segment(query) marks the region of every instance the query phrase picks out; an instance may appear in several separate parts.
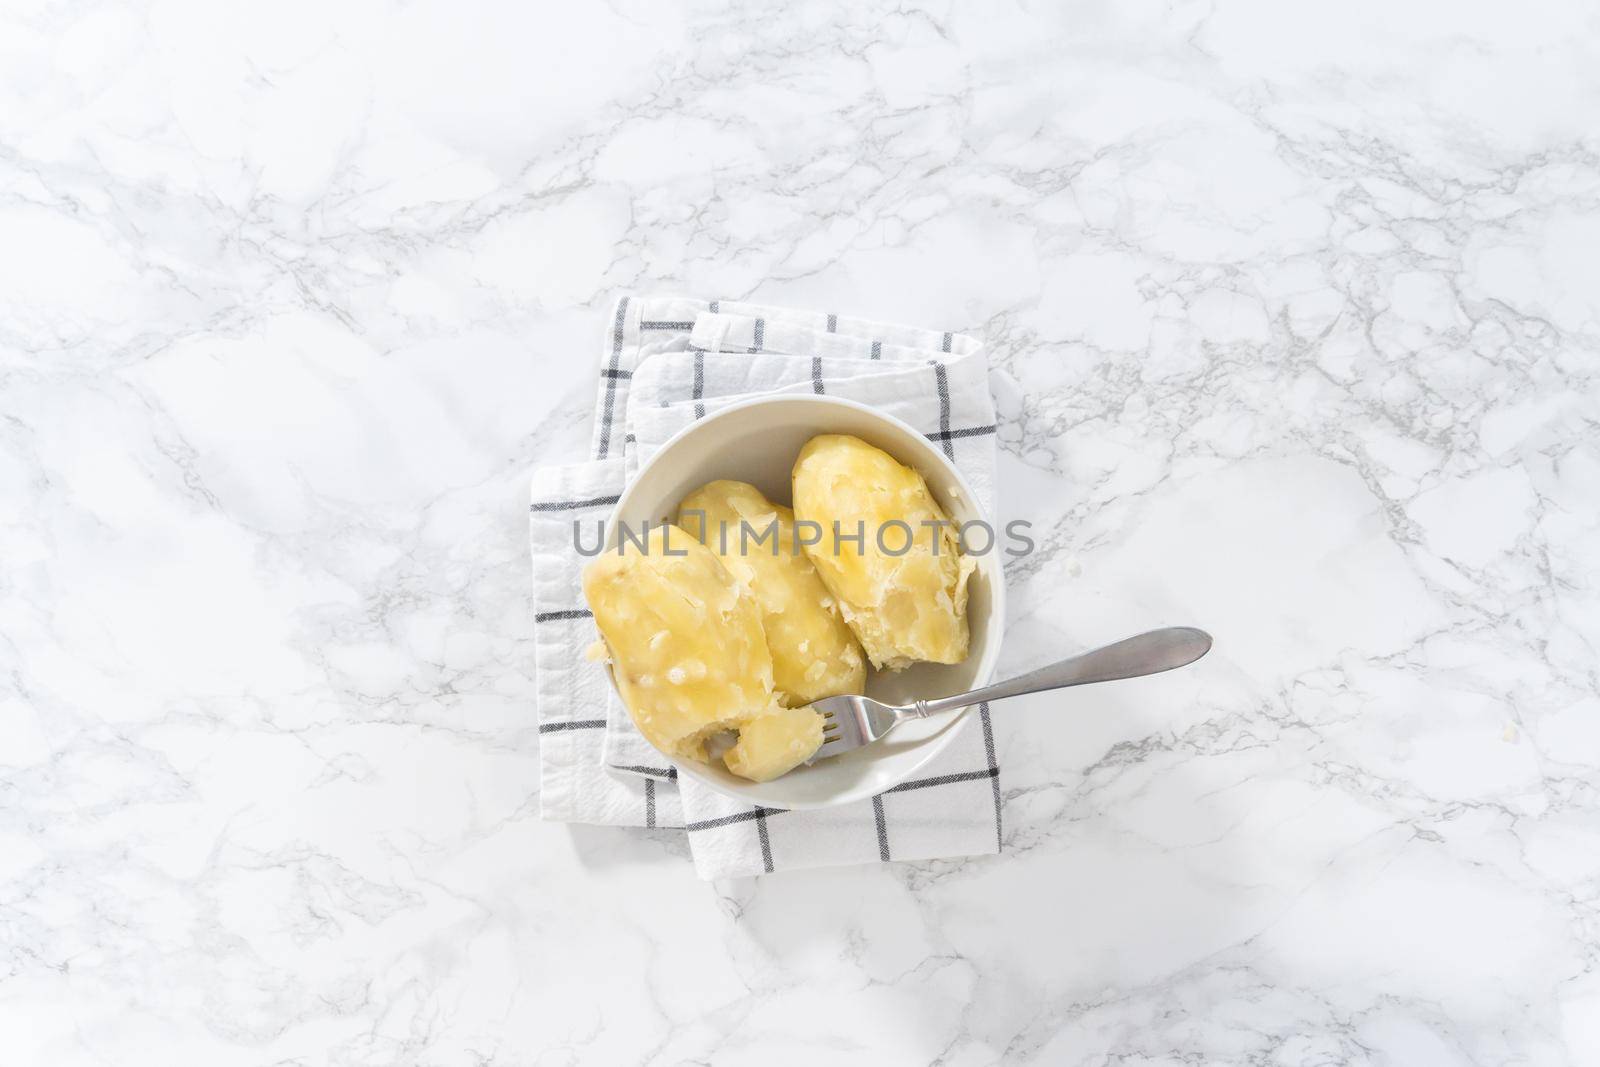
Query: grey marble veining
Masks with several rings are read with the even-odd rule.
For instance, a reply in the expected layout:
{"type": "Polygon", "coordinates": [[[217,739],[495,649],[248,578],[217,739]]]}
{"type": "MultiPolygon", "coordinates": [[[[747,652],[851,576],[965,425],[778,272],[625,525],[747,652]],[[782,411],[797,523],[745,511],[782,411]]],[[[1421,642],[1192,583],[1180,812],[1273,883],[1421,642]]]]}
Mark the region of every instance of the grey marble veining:
{"type": "Polygon", "coordinates": [[[110,4],[11,4],[0,23],[0,964],[0,1059],[19,1064],[927,1063],[1584,1064],[1600,1061],[1600,445],[1600,20],[1583,2],[1270,4],[1251,0],[1108,4],[537,4],[110,4]],[[974,332],[990,343],[1002,420],[1001,518],[1033,521],[1039,551],[1012,565],[1007,669],[1166,622],[1204,625],[1219,641],[1204,667],[997,710],[1007,850],[999,859],[817,871],[714,886],[696,881],[678,837],[539,822],[525,503],[530,466],[583,452],[604,308],[621,289],[757,299],[974,332]]]}

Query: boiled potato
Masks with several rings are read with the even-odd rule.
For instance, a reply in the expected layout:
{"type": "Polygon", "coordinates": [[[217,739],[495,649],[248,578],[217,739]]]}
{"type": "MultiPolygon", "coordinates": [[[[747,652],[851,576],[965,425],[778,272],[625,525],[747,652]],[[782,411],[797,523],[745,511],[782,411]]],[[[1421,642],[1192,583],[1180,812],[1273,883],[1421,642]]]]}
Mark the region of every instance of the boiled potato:
{"type": "Polygon", "coordinates": [[[761,609],[762,622],[773,663],[774,685],[781,703],[798,708],[827,696],[864,691],[866,664],[862,650],[808,556],[795,545],[794,514],[784,506],[771,503],[758,489],[747,483],[723,480],[712,482],[690,494],[679,505],[678,525],[711,549],[742,584],[751,590],[761,609]]]}
{"type": "Polygon", "coordinates": [[[788,772],[815,753],[823,741],[823,721],[820,715],[806,707],[778,708],[773,713],[745,720],[740,729],[737,742],[724,756],[727,767],[734,773],[753,781],[764,782],[788,772]]]}
{"type": "Polygon", "coordinates": [[[722,729],[736,729],[743,720],[770,710],[774,703],[771,659],[756,602],[710,552],[681,529],[664,524],[651,529],[642,548],[623,538],[620,552],[607,553],[588,566],[583,576],[584,593],[608,650],[617,687],[633,719],[645,738],[667,754],[705,760],[704,741],[722,729]]]}
{"type": "MultiPolygon", "coordinates": [[[[642,547],[623,537],[620,551],[605,554],[584,570],[584,592],[607,650],[619,694],[644,738],[670,756],[707,761],[706,741],[725,731],[737,731],[782,712],[773,691],[773,670],[758,603],[707,548],[679,528],[667,525],[651,528],[642,547]]],[[[735,744],[724,759],[736,774],[740,767],[775,778],[810,756],[821,743],[819,720],[814,745],[803,751],[809,737],[797,728],[776,729],[777,724],[756,726],[748,743],[735,744]]]]}
{"type": "Polygon", "coordinates": [[[882,669],[899,670],[918,660],[953,664],[966,658],[969,642],[966,581],[975,564],[959,553],[957,536],[952,526],[924,526],[923,522],[949,522],[921,474],[859,438],[846,435],[819,435],[805,444],[792,471],[795,517],[817,523],[825,533],[819,543],[805,548],[872,663],[882,669]],[[860,521],[865,534],[861,544],[834,539],[834,522],[844,534],[854,534],[860,521]]]}

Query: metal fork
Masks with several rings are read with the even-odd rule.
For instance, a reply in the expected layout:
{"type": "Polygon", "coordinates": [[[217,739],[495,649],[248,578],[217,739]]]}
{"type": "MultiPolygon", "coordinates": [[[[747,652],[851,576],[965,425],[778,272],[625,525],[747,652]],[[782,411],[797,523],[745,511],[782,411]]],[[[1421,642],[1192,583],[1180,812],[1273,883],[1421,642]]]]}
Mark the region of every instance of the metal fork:
{"type": "Polygon", "coordinates": [[[1192,627],[1169,627],[1134,636],[1050,665],[1012,679],[956,695],[894,707],[857,694],[824,698],[809,706],[824,716],[824,742],[809,762],[834,757],[879,740],[901,722],[984,702],[1078,685],[1150,675],[1186,665],[1204,656],[1213,645],[1210,635],[1192,627]]]}

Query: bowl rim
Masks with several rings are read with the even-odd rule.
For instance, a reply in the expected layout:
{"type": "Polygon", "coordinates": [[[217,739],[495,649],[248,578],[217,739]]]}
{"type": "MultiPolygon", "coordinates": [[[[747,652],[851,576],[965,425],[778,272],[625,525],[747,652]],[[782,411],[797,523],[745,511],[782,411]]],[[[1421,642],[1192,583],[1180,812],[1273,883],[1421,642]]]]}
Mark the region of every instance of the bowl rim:
{"type": "MultiPolygon", "coordinates": [[[[891,425],[923,444],[936,463],[945,469],[968,502],[979,500],[960,468],[918,429],[901,419],[868,404],[841,397],[798,393],[767,395],[734,402],[695,421],[670,435],[629,481],[608,515],[602,553],[614,550],[620,531],[615,517],[624,511],[646,474],[682,440],[721,419],[751,408],[777,403],[797,403],[851,409],[891,425]]],[[[974,705],[957,710],[944,728],[928,739],[925,752],[890,781],[865,791],[844,793],[827,799],[782,805],[757,802],[701,770],[693,761],[675,757],[651,746],[683,776],[687,775],[718,794],[747,805],[786,810],[818,810],[867,800],[912,778],[953,742],[956,729],[974,710],[974,705]]],[[[991,616],[987,621],[989,637],[984,656],[975,669],[972,688],[982,687],[992,682],[1005,632],[1006,599],[1003,564],[993,566],[989,574],[991,589],[991,616]]],[[[610,662],[603,663],[610,690],[621,701],[610,662]]],[[[993,522],[992,513],[982,517],[993,522]]]]}

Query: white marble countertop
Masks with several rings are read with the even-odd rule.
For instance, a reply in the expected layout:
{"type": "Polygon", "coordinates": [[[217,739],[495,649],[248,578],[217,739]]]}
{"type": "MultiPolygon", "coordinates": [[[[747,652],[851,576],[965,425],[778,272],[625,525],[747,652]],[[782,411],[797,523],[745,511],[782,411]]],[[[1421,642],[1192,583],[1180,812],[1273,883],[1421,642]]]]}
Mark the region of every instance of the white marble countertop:
{"type": "Polygon", "coordinates": [[[1053,1064],[1592,1064],[1600,1061],[1600,445],[1600,28],[1590,4],[1196,2],[777,5],[732,16],[699,3],[89,3],[10,6],[0,29],[0,582],[0,1045],[14,1064],[1048,1063],[1053,1064]],[[602,315],[621,290],[758,299],[976,333],[1001,369],[1001,512],[1048,530],[1037,554],[1012,568],[1007,670],[1164,622],[1204,625],[1219,641],[1202,668],[996,711],[1006,846],[1000,858],[697,882],[677,835],[546,824],[538,819],[525,492],[532,464],[582,455],[602,315]]]}

